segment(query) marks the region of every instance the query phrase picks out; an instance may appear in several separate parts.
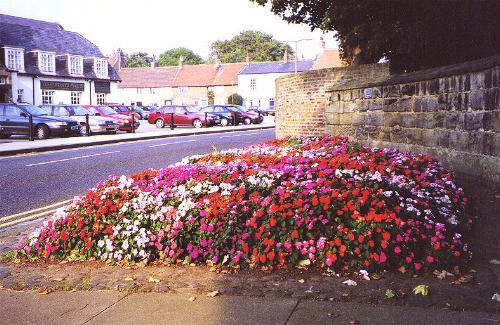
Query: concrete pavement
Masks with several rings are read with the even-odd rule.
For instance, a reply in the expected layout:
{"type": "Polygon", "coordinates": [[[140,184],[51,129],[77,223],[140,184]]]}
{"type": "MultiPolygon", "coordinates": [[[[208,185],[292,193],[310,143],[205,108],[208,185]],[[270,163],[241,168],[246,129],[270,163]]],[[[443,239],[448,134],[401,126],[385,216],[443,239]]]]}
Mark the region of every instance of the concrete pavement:
{"type": "Polygon", "coordinates": [[[127,293],[111,291],[96,291],[56,292],[43,295],[33,291],[21,292],[0,290],[0,323],[7,324],[455,324],[500,324],[500,315],[481,312],[463,312],[437,309],[381,305],[370,305],[351,303],[284,298],[271,298],[239,296],[224,296],[208,297],[204,295],[188,295],[176,293],[127,293]]]}
{"type": "Polygon", "coordinates": [[[152,139],[157,139],[173,137],[219,133],[223,133],[237,131],[244,131],[275,128],[274,119],[267,116],[262,124],[231,126],[223,127],[219,126],[215,127],[196,129],[192,127],[176,127],[173,131],[169,128],[157,129],[154,125],[150,125],[145,121],[141,121],[142,124],[137,133],[122,133],[107,135],[96,135],[89,137],[84,136],[64,138],[51,138],[44,140],[29,141],[26,137],[20,137],[4,140],[0,140],[0,156],[6,156],[34,152],[39,152],[81,147],[124,142],[152,139]]]}

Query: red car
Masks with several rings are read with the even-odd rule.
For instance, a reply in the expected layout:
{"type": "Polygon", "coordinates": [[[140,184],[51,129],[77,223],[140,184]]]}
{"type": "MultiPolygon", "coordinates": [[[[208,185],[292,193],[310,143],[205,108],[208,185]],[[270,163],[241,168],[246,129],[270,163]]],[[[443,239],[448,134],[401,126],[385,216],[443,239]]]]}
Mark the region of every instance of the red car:
{"type": "Polygon", "coordinates": [[[220,118],[215,115],[202,113],[190,106],[186,105],[172,105],[170,106],[164,106],[155,111],[150,112],[148,119],[149,124],[156,124],[156,127],[162,128],[171,124],[171,120],[173,115],[173,124],[176,125],[193,126],[196,128],[200,128],[204,126],[213,126],[220,123],[220,118]]]}
{"type": "MultiPolygon", "coordinates": [[[[82,105],[82,107],[86,108],[95,115],[100,116],[108,117],[114,120],[119,124],[119,130],[121,131],[132,132],[132,117],[118,113],[110,107],[104,106],[82,105]]],[[[140,124],[138,120],[139,119],[135,119],[134,126],[136,130],[139,128],[140,124]]]]}
{"type": "Polygon", "coordinates": [[[135,115],[135,119],[139,120],[141,119],[141,115],[135,112],[134,112],[128,107],[124,105],[114,104],[108,104],[107,107],[109,107],[116,111],[118,113],[124,115],[130,116],[133,114],[135,115]]]}

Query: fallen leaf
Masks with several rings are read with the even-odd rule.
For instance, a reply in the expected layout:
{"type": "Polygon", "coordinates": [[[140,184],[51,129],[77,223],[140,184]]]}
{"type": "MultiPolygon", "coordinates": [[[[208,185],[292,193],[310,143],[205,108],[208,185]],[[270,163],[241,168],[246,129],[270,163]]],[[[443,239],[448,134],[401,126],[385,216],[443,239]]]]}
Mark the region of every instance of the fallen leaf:
{"type": "Polygon", "coordinates": [[[348,323],[351,325],[357,325],[361,323],[357,320],[352,320],[348,323]]]}
{"type": "Polygon", "coordinates": [[[500,295],[497,293],[496,293],[492,296],[492,300],[499,302],[500,302],[500,295]]]}
{"type": "Polygon", "coordinates": [[[229,255],[225,255],[223,259],[222,264],[225,264],[229,259],[229,255]]]}
{"type": "Polygon", "coordinates": [[[413,293],[416,295],[421,294],[423,296],[427,296],[429,292],[429,286],[427,285],[422,285],[424,284],[420,285],[419,285],[413,289],[413,293]]]}
{"type": "MultiPolygon", "coordinates": [[[[350,295],[347,293],[343,293],[342,295],[343,297],[347,297],[350,295]]],[[[333,302],[333,297],[332,300],[333,302]]]]}
{"type": "Polygon", "coordinates": [[[350,286],[357,286],[357,282],[354,281],[350,279],[347,280],[342,282],[342,284],[344,284],[350,286]]]}
{"type": "Polygon", "coordinates": [[[488,262],[491,264],[495,264],[496,265],[500,264],[500,261],[495,259],[493,259],[488,262]]]}
{"type": "Polygon", "coordinates": [[[217,268],[216,266],[212,266],[211,268],[210,266],[209,272],[214,272],[218,269],[217,268]]]}
{"type": "Polygon", "coordinates": [[[124,278],[124,281],[133,281],[135,280],[131,277],[128,277],[124,278]]]}
{"type": "Polygon", "coordinates": [[[300,267],[304,268],[311,265],[311,261],[309,259],[305,259],[300,261],[299,260],[298,267],[300,267]]]}
{"type": "Polygon", "coordinates": [[[405,272],[406,274],[406,270],[405,266],[402,266],[398,268],[398,270],[399,272],[404,274],[405,272]]]}
{"type": "Polygon", "coordinates": [[[42,295],[46,295],[50,293],[50,291],[48,290],[40,290],[39,289],[38,294],[42,295]]]}
{"type": "Polygon", "coordinates": [[[218,295],[219,295],[219,291],[215,290],[217,291],[214,291],[207,293],[207,296],[210,297],[214,297],[218,295]]]}
{"type": "Polygon", "coordinates": [[[471,282],[473,280],[473,276],[469,274],[462,276],[457,280],[451,283],[456,284],[463,284],[471,282]]]}
{"type": "Polygon", "coordinates": [[[387,298],[390,298],[388,299],[395,297],[396,295],[396,293],[391,289],[387,289],[385,294],[387,298]]]}
{"type": "Polygon", "coordinates": [[[188,299],[188,300],[192,302],[196,300],[196,296],[193,296],[188,299]]]}
{"type": "Polygon", "coordinates": [[[151,275],[148,280],[148,282],[153,283],[158,283],[162,280],[152,277],[151,275]]]}
{"type": "Polygon", "coordinates": [[[51,280],[58,282],[64,281],[63,280],[63,278],[57,277],[59,278],[54,278],[51,280]]]}
{"type": "Polygon", "coordinates": [[[305,280],[303,279],[299,279],[298,282],[301,283],[305,283],[305,280]]]}
{"type": "Polygon", "coordinates": [[[381,280],[379,279],[383,278],[383,275],[382,274],[374,273],[376,274],[372,274],[372,279],[375,280],[381,280]]]}
{"type": "Polygon", "coordinates": [[[436,270],[432,273],[437,276],[438,279],[442,280],[446,278],[448,276],[453,276],[453,274],[445,270],[440,271],[436,270]]]}

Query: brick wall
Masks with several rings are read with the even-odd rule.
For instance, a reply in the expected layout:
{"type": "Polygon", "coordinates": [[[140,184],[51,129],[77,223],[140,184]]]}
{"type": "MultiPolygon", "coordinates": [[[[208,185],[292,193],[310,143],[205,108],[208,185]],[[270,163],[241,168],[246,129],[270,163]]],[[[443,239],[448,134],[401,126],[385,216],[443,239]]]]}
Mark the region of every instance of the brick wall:
{"type": "Polygon", "coordinates": [[[282,78],[277,83],[277,136],[321,134],[325,133],[348,136],[360,142],[383,147],[396,147],[402,150],[429,154],[438,159],[469,181],[485,181],[500,189],[500,55],[462,64],[397,75],[389,75],[386,68],[374,65],[325,70],[282,78]]]}

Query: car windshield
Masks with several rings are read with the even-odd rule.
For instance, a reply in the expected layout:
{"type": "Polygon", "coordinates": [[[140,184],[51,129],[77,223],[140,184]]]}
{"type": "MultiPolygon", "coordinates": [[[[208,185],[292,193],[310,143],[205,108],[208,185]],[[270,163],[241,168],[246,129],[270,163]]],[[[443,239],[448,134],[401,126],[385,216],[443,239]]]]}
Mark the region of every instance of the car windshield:
{"type": "Polygon", "coordinates": [[[113,115],[118,113],[111,108],[106,106],[100,106],[99,108],[102,113],[102,114],[109,115],[113,115]]]}
{"type": "Polygon", "coordinates": [[[72,106],[74,107],[70,107],[72,115],[77,116],[83,116],[87,114],[91,115],[95,115],[93,113],[83,107],[79,106],[72,106]]]}
{"type": "Polygon", "coordinates": [[[236,110],[237,111],[243,112],[247,112],[249,111],[245,108],[241,106],[231,106],[228,108],[232,108],[236,110]]]}
{"type": "Polygon", "coordinates": [[[193,107],[186,107],[186,110],[190,113],[198,113],[201,111],[193,107]]]}
{"type": "Polygon", "coordinates": [[[32,105],[29,104],[25,105],[21,105],[19,106],[26,110],[29,114],[34,115],[49,115],[50,113],[50,108],[42,108],[32,105]]]}

